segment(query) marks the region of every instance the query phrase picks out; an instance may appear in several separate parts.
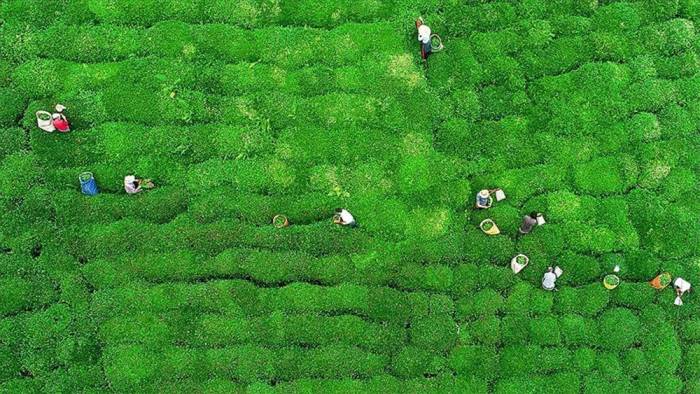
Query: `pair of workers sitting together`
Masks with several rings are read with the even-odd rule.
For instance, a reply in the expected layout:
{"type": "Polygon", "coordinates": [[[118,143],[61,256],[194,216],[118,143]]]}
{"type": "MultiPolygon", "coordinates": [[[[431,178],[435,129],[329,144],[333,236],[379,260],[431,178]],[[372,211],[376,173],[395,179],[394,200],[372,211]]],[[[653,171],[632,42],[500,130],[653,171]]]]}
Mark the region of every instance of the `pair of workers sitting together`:
{"type": "MultiPolygon", "coordinates": [[[[495,195],[497,201],[505,200],[505,194],[502,189],[484,189],[477,193],[476,198],[475,207],[478,209],[489,209],[493,204],[494,199],[491,195],[495,195]]],[[[519,229],[520,234],[527,234],[531,232],[536,225],[544,224],[545,223],[543,215],[533,211],[528,215],[524,216],[522,223],[519,229]]]]}

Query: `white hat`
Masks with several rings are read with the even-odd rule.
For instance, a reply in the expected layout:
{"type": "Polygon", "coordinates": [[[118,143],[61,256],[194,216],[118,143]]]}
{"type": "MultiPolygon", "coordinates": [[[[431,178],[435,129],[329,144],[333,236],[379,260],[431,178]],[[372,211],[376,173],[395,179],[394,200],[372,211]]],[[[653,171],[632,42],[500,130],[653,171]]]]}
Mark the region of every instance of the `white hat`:
{"type": "Polygon", "coordinates": [[[490,194],[488,190],[486,189],[484,189],[479,192],[479,194],[483,197],[488,197],[490,194]]]}
{"type": "Polygon", "coordinates": [[[52,116],[53,119],[58,119],[60,118],[60,114],[56,113],[53,113],[52,116]]]}
{"type": "Polygon", "coordinates": [[[124,179],[125,183],[133,183],[136,179],[134,175],[128,175],[127,177],[126,175],[124,179]]]}
{"type": "Polygon", "coordinates": [[[431,30],[427,25],[423,24],[422,25],[418,27],[418,40],[424,43],[428,43],[430,39],[431,34],[431,30]]]}

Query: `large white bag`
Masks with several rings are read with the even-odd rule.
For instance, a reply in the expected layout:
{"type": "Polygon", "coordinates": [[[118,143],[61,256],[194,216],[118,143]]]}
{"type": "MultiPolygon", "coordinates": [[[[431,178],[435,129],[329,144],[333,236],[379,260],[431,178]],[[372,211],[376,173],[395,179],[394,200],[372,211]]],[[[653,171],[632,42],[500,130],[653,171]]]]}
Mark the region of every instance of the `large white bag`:
{"type": "Polygon", "coordinates": [[[56,130],[53,124],[52,114],[46,111],[37,111],[36,113],[37,123],[38,127],[43,130],[47,132],[52,132],[56,130]]]}

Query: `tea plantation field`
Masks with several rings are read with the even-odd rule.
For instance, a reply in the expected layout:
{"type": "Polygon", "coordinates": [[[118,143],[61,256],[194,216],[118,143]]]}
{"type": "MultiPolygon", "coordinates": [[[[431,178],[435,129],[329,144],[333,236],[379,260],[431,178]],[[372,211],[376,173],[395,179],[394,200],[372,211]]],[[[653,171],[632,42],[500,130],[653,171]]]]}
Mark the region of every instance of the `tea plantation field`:
{"type": "Polygon", "coordinates": [[[700,0],[424,0],[3,0],[0,9],[0,392],[331,393],[700,393],[700,297],[692,291],[675,307],[673,289],[655,290],[647,282],[664,270],[700,286],[700,0]],[[56,103],[64,104],[73,129],[69,134],[38,130],[35,111],[52,109],[56,103]],[[446,47],[422,65],[414,21],[422,15],[446,47]],[[508,197],[485,211],[472,208],[477,191],[501,187],[508,197]],[[127,196],[122,177],[133,174],[154,179],[156,189],[127,196]],[[518,237],[521,218],[530,211],[543,212],[548,223],[518,237]],[[346,207],[358,220],[359,228],[338,227],[330,221],[336,207],[346,207]],[[93,198],[80,193],[78,173],[92,171],[101,193],[93,198]],[[554,293],[541,289],[542,273],[555,264],[564,270],[554,293]],[[517,253],[529,255],[530,265],[515,276],[508,264],[517,253]],[[620,265],[621,286],[607,291],[601,278],[620,265]],[[489,237],[477,227],[483,219],[494,219],[502,234],[489,237]],[[278,213],[288,216],[291,226],[275,229],[270,220],[278,213]]]}

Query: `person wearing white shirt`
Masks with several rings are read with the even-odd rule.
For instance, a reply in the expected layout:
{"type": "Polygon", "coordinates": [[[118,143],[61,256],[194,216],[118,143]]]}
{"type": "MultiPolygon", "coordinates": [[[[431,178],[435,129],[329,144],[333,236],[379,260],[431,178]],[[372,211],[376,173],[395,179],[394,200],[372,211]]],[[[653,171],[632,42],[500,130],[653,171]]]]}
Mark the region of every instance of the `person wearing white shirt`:
{"type": "Polygon", "coordinates": [[[562,274],[562,270],[558,267],[554,268],[550,266],[547,270],[543,277],[542,282],[542,287],[546,290],[551,291],[556,290],[556,282],[558,278],[562,274]]]}
{"type": "Polygon", "coordinates": [[[335,210],[334,223],[341,225],[353,227],[357,226],[356,222],[353,216],[350,212],[345,209],[338,208],[335,210]]]}
{"type": "Polygon", "coordinates": [[[686,292],[690,290],[691,286],[691,284],[687,281],[680,277],[679,277],[675,279],[674,283],[674,287],[678,296],[682,295],[686,292]]]}
{"type": "Polygon", "coordinates": [[[155,187],[151,180],[147,179],[147,180],[138,179],[133,175],[129,175],[124,177],[124,187],[127,194],[136,194],[141,192],[144,188],[149,189],[155,187]]]}
{"type": "Polygon", "coordinates": [[[691,289],[691,284],[687,281],[680,277],[679,277],[674,280],[673,285],[677,295],[676,300],[675,298],[674,304],[678,306],[683,305],[682,296],[691,289]]]}
{"type": "Polygon", "coordinates": [[[416,19],[416,25],[418,32],[418,40],[421,45],[421,56],[423,60],[427,60],[428,56],[432,53],[432,42],[431,35],[432,31],[428,26],[424,24],[422,18],[416,19]]]}

